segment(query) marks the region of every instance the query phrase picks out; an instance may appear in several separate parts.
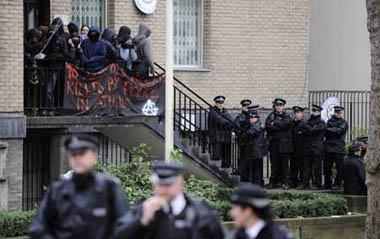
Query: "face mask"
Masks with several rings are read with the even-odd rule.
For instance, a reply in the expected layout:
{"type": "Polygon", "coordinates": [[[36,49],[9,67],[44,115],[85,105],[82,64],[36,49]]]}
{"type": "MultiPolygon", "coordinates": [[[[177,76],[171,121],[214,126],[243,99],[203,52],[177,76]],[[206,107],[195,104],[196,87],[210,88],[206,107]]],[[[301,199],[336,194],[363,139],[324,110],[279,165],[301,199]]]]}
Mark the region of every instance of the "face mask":
{"type": "Polygon", "coordinates": [[[78,46],[80,43],[80,39],[74,38],[73,37],[72,41],[75,46],[78,46]]]}
{"type": "Polygon", "coordinates": [[[89,39],[92,41],[97,41],[98,39],[98,35],[96,33],[93,33],[89,34],[89,39]]]}

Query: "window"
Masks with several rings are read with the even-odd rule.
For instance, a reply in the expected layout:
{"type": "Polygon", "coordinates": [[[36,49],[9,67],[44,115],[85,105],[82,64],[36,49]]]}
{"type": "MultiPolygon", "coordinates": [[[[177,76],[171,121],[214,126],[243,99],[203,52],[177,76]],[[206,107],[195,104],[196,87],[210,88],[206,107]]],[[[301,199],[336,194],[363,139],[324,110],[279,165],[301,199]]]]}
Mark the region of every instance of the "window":
{"type": "Polygon", "coordinates": [[[175,67],[188,68],[198,68],[202,67],[202,0],[173,0],[174,16],[174,63],[175,67]]]}
{"type": "Polygon", "coordinates": [[[93,26],[97,26],[101,28],[102,29],[104,29],[106,25],[106,0],[72,0],[72,12],[71,10],[73,20],[77,20],[79,23],[80,27],[83,25],[88,25],[89,27],[93,26]]]}

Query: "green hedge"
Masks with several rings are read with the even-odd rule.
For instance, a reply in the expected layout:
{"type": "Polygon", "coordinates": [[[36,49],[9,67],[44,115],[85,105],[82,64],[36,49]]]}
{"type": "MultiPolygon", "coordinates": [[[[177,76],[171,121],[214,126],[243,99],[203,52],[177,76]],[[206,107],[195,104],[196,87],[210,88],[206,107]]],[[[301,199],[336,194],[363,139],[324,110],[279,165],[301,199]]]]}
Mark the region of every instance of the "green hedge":
{"type": "MultiPolygon", "coordinates": [[[[293,193],[282,191],[269,192],[274,216],[278,218],[312,217],[336,215],[342,215],[347,214],[347,201],[342,197],[318,193],[293,193]]],[[[150,178],[150,170],[151,162],[148,154],[146,145],[141,145],[132,151],[133,158],[132,162],[124,164],[120,166],[97,164],[96,171],[118,177],[121,181],[122,186],[125,190],[131,205],[144,198],[148,197],[153,194],[150,178]]],[[[233,189],[221,186],[213,182],[200,180],[191,177],[185,181],[185,192],[191,196],[204,199],[217,209],[222,220],[227,221],[233,220],[229,216],[231,205],[229,199],[233,189]]],[[[26,235],[33,216],[35,212],[30,212],[0,213],[0,237],[9,237],[26,235]]]]}
{"type": "Polygon", "coordinates": [[[0,213],[0,238],[7,237],[14,237],[26,235],[28,231],[31,221],[35,214],[35,211],[30,211],[26,212],[18,212],[4,213],[0,213]]]}

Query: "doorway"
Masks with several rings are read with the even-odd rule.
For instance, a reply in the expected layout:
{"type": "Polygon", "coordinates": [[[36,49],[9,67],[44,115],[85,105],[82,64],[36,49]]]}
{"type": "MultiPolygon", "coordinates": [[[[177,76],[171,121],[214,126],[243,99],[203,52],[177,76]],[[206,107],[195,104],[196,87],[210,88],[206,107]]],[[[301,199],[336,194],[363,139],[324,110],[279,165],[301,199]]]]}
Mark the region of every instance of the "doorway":
{"type": "Polygon", "coordinates": [[[40,25],[44,25],[48,26],[50,21],[50,0],[24,0],[24,30],[25,32],[30,29],[32,28],[36,28],[40,25]]]}

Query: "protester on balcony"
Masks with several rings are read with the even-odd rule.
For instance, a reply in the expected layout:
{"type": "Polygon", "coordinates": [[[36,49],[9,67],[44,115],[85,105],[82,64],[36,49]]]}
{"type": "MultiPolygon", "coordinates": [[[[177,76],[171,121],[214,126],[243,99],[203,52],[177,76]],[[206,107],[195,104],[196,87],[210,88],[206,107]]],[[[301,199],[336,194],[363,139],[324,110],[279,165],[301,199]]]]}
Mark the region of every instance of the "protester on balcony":
{"type": "Polygon", "coordinates": [[[98,27],[94,26],[89,29],[90,30],[88,34],[89,39],[85,39],[81,45],[81,46],[83,50],[83,63],[86,70],[93,72],[99,71],[105,67],[106,66],[107,54],[107,45],[103,39],[99,39],[100,35],[100,30],[98,27]]]}
{"type": "Polygon", "coordinates": [[[120,43],[117,47],[120,53],[121,60],[122,58],[125,63],[125,67],[130,71],[132,71],[132,63],[136,61],[137,59],[137,55],[135,50],[135,46],[133,44],[132,40],[130,36],[124,36],[120,43]]]}
{"type": "Polygon", "coordinates": [[[70,34],[72,34],[76,32],[77,33],[79,33],[79,23],[75,20],[71,22],[70,22],[67,27],[68,27],[69,33],[70,34]]]}
{"type": "Polygon", "coordinates": [[[151,32],[148,25],[143,23],[141,23],[139,27],[139,31],[137,36],[135,37],[133,41],[136,46],[138,59],[137,62],[136,66],[134,70],[136,71],[138,76],[145,78],[149,77],[149,73],[153,74],[154,72],[154,61],[152,43],[151,39],[149,37],[151,33],[151,32]]]}
{"type": "Polygon", "coordinates": [[[74,32],[70,34],[70,38],[68,41],[68,48],[69,58],[68,60],[75,65],[81,67],[83,66],[82,62],[83,56],[83,51],[81,47],[81,40],[80,36],[78,32],[74,32]]]}
{"type": "Polygon", "coordinates": [[[125,38],[131,38],[131,29],[129,27],[125,26],[121,26],[119,29],[119,31],[117,37],[117,45],[121,44],[121,41],[125,38]]]}
{"type": "Polygon", "coordinates": [[[345,194],[358,195],[367,195],[367,189],[365,183],[365,166],[361,155],[362,147],[360,143],[354,143],[349,147],[349,151],[348,155],[344,160],[342,169],[342,173],[344,182],[344,190],[345,194]]]}
{"type": "Polygon", "coordinates": [[[54,91],[58,80],[63,79],[63,71],[65,60],[69,58],[70,56],[67,49],[67,42],[64,38],[60,37],[59,33],[58,26],[54,25],[49,28],[49,38],[51,38],[43,53],[47,55],[43,61],[48,73],[46,85],[47,95],[47,106],[46,104],[47,109],[42,112],[43,115],[49,115],[51,116],[55,114],[53,110],[54,106],[54,91]]]}
{"type": "Polygon", "coordinates": [[[38,29],[41,33],[41,42],[47,39],[49,30],[49,27],[44,25],[40,25],[38,28],[38,29]]]}
{"type": "Polygon", "coordinates": [[[81,40],[89,39],[88,38],[89,27],[86,25],[82,25],[81,29],[81,33],[80,34],[81,40]]]}
{"type": "Polygon", "coordinates": [[[24,47],[24,49],[26,58],[32,58],[42,50],[43,44],[40,40],[41,38],[41,32],[38,30],[34,28],[27,31],[24,47]]]}
{"type": "Polygon", "coordinates": [[[70,36],[69,33],[65,32],[64,29],[64,25],[62,20],[58,17],[54,19],[51,25],[54,26],[59,26],[58,33],[57,31],[58,36],[64,40],[66,42],[67,42],[70,36]]]}
{"type": "Polygon", "coordinates": [[[209,112],[208,119],[209,138],[212,149],[212,160],[217,161],[221,161],[221,167],[226,168],[231,167],[231,145],[232,129],[234,126],[233,120],[227,110],[224,106],[225,98],[224,96],[217,96],[214,98],[215,106],[211,107],[209,112]]]}
{"type": "Polygon", "coordinates": [[[119,59],[120,54],[116,46],[116,34],[112,29],[108,28],[106,28],[103,32],[102,36],[101,38],[105,41],[106,45],[106,51],[107,59],[111,61],[113,61],[119,59]]]}

